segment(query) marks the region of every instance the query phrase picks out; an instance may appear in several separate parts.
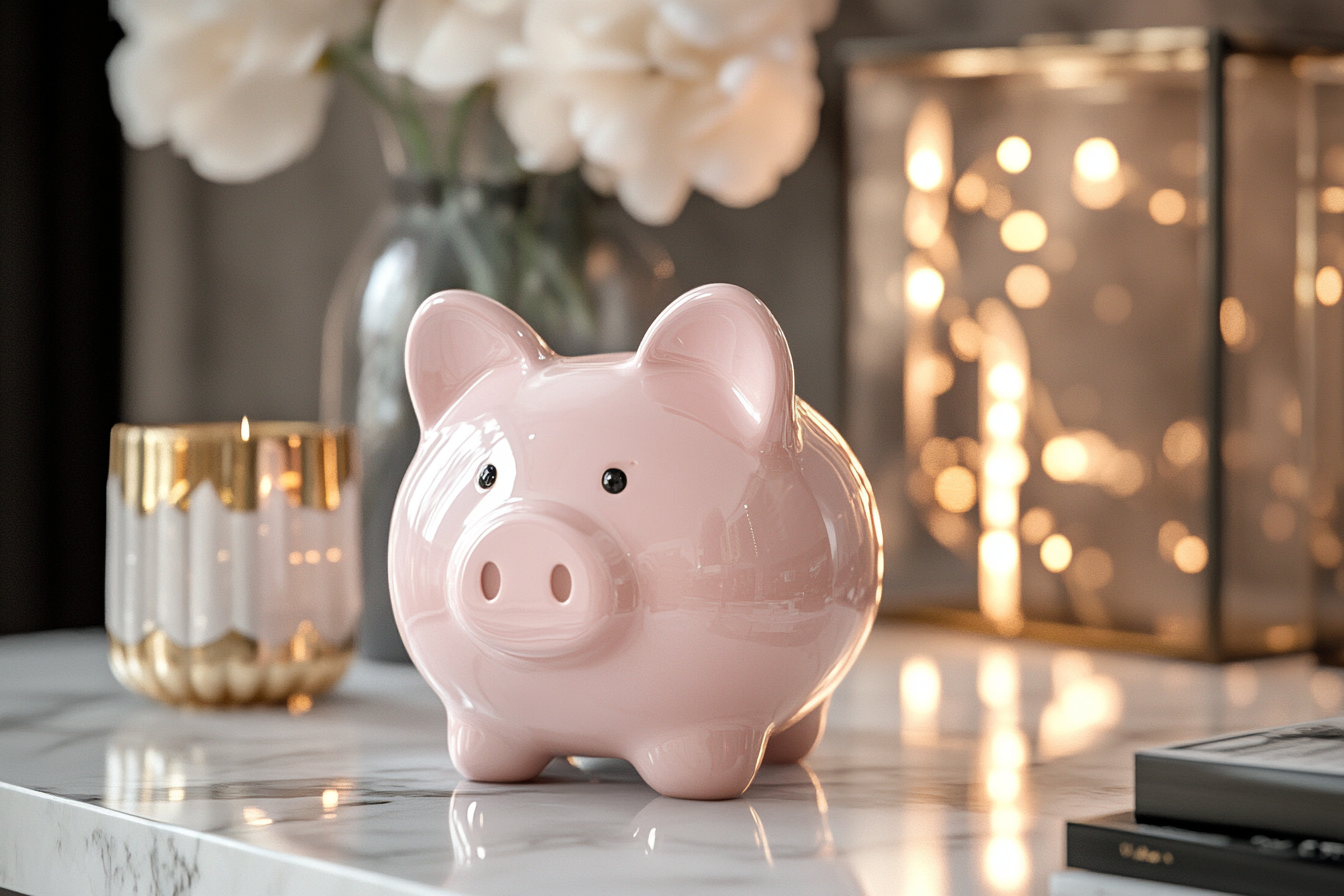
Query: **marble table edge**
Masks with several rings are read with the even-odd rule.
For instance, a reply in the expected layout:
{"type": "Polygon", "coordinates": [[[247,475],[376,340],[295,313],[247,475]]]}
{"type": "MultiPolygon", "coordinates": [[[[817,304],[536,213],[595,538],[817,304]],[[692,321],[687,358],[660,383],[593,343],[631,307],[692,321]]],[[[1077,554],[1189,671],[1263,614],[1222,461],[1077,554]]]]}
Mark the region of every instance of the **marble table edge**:
{"type": "Polygon", "coordinates": [[[31,896],[67,896],[71,894],[114,894],[152,892],[221,894],[280,892],[294,896],[452,896],[458,891],[421,884],[316,858],[278,852],[213,833],[197,831],[0,781],[0,886],[31,896]]]}

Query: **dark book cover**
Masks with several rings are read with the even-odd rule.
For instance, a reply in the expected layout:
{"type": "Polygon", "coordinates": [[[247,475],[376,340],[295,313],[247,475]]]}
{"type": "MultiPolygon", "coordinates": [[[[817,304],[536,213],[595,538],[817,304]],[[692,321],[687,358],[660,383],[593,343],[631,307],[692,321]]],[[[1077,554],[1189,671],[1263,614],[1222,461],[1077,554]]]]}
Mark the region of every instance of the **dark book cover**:
{"type": "Polygon", "coordinates": [[[1250,896],[1339,896],[1344,893],[1344,843],[1310,838],[1294,838],[1227,827],[1196,829],[1138,822],[1131,812],[1068,822],[1066,829],[1066,863],[1074,868],[1250,896]]]}
{"type": "Polygon", "coordinates": [[[1344,841],[1344,718],[1334,718],[1279,728],[1221,736],[1167,747],[1141,751],[1135,755],[1135,810],[1138,817],[1235,826],[1344,841]]]}

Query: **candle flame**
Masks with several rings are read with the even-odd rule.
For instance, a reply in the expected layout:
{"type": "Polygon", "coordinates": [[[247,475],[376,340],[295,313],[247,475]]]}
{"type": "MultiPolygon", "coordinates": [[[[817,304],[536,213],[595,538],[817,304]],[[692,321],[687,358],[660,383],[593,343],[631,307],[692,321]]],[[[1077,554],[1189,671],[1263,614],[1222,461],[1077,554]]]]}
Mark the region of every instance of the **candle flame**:
{"type": "Polygon", "coordinates": [[[241,423],[241,437],[243,441],[248,441],[250,437],[250,427],[248,419],[245,415],[241,423]]]}

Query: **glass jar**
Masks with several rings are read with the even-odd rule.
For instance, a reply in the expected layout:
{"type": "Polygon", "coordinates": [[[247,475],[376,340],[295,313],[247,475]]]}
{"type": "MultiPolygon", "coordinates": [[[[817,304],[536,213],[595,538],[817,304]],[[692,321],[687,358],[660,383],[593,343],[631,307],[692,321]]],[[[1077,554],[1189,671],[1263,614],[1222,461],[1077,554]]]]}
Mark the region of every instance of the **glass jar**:
{"type": "Polygon", "coordinates": [[[386,549],[392,508],[403,475],[417,447],[420,435],[404,377],[405,338],[411,318],[422,301],[443,289],[469,289],[498,300],[524,317],[558,353],[573,355],[633,350],[648,324],[677,295],[671,258],[610,200],[594,194],[576,171],[553,175],[528,174],[516,165],[514,148],[494,116],[492,91],[481,87],[451,102],[417,93],[405,81],[389,82],[356,68],[356,77],[375,100],[382,145],[391,183],[390,196],[370,222],[339,276],[326,317],[322,351],[321,418],[327,424],[353,424],[358,430],[362,478],[362,542],[365,612],[360,631],[361,652],[375,659],[406,660],[388,597],[386,549]]]}

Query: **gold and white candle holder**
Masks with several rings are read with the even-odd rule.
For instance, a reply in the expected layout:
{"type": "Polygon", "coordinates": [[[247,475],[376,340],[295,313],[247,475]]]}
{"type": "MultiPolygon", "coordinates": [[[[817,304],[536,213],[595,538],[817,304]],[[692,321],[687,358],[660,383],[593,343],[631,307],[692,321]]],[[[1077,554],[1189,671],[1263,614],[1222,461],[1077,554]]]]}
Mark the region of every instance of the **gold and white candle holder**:
{"type": "Polygon", "coordinates": [[[110,664],[115,675],[127,688],[170,704],[209,705],[285,702],[306,709],[312,696],[333,687],[351,660],[362,600],[359,561],[359,507],[352,431],[305,423],[244,421],[240,423],[151,426],[116,425],[112,430],[107,497],[106,624],[110,638],[110,664]]]}

